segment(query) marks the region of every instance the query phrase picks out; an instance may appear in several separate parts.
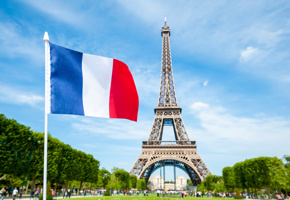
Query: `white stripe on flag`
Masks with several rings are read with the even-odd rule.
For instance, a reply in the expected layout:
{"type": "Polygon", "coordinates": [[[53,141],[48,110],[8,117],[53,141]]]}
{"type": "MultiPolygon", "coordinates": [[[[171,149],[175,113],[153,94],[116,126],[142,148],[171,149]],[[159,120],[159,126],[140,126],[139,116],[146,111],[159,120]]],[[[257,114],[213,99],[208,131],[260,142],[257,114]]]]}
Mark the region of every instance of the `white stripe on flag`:
{"type": "Polygon", "coordinates": [[[113,63],[113,59],[104,57],[87,54],[83,53],[82,63],[83,83],[83,99],[84,115],[87,116],[104,117],[109,118],[109,104],[110,92],[112,73],[113,63]]]}

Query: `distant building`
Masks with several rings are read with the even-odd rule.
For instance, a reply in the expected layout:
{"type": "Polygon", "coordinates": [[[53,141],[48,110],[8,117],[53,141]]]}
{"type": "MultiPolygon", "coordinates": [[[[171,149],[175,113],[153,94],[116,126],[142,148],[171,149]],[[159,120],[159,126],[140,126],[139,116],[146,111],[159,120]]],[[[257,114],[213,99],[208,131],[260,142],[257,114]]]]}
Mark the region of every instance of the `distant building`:
{"type": "MultiPolygon", "coordinates": [[[[150,178],[149,177],[149,182],[150,182],[152,186],[151,186],[153,190],[158,189],[164,189],[164,179],[159,175],[154,176],[156,177],[150,178]]],[[[176,190],[180,190],[186,187],[187,183],[187,178],[181,175],[179,175],[176,179],[176,190]]],[[[174,190],[174,181],[170,182],[172,183],[165,183],[165,189],[170,190],[174,190]]],[[[165,182],[168,182],[166,179],[165,182]]]]}

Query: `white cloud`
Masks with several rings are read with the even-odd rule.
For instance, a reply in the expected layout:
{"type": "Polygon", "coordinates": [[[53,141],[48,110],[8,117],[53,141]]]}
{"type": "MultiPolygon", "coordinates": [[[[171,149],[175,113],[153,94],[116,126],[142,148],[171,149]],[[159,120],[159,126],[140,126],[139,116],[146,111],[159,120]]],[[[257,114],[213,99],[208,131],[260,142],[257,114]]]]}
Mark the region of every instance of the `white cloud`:
{"type": "Polygon", "coordinates": [[[55,1],[52,3],[48,1],[40,1],[42,0],[36,1],[24,0],[22,1],[32,6],[40,11],[48,14],[52,16],[58,20],[75,26],[85,24],[84,21],[82,13],[72,9],[72,4],[68,3],[66,4],[60,1],[55,1]],[[62,8],[67,8],[65,9],[62,8]]]}
{"type": "Polygon", "coordinates": [[[43,55],[39,52],[44,52],[44,47],[40,45],[44,45],[43,44],[40,40],[32,36],[30,37],[26,37],[22,35],[22,34],[24,30],[17,23],[13,22],[0,22],[0,28],[1,32],[0,37],[0,44],[1,46],[0,51],[0,55],[3,54],[5,58],[6,57],[25,57],[33,61],[36,61],[41,62],[42,56],[43,55]]]}
{"type": "Polygon", "coordinates": [[[210,108],[209,107],[209,105],[201,102],[196,102],[192,104],[191,107],[193,110],[198,111],[206,109],[210,108]]]}
{"type": "Polygon", "coordinates": [[[137,123],[126,120],[115,119],[105,120],[99,120],[99,118],[93,119],[85,118],[87,119],[82,119],[79,121],[72,123],[72,127],[82,134],[86,135],[86,134],[95,136],[100,135],[103,137],[106,137],[116,139],[140,139],[147,140],[152,123],[153,122],[139,120],[137,123]]]}
{"type": "MultiPolygon", "coordinates": [[[[281,156],[289,152],[289,145],[287,144],[290,139],[290,122],[282,117],[273,117],[262,115],[253,115],[253,117],[241,117],[233,115],[225,109],[220,107],[208,107],[208,109],[200,109],[196,116],[199,120],[202,128],[192,130],[198,141],[202,141],[206,146],[214,152],[227,153],[238,153],[242,151],[250,156],[259,156],[264,155],[277,156],[281,156]]],[[[195,105],[202,105],[199,107],[204,107],[203,103],[195,105]]],[[[191,107],[196,111],[195,107],[191,107]]]]}
{"type": "Polygon", "coordinates": [[[204,106],[204,104],[200,102],[201,103],[192,105],[201,105],[199,106],[191,107],[195,116],[193,119],[198,123],[189,124],[185,124],[190,138],[197,142],[198,152],[214,174],[221,175],[222,173],[222,169],[226,166],[231,166],[238,162],[248,159],[263,156],[276,157],[281,158],[290,151],[289,141],[290,139],[290,121],[286,118],[258,113],[251,116],[240,116],[232,113],[228,110],[219,106],[204,106]],[[194,109],[199,107],[203,108],[206,107],[206,109],[194,109]]]}
{"type": "Polygon", "coordinates": [[[208,84],[208,80],[207,80],[202,84],[205,86],[209,85],[208,84]]]}
{"type": "Polygon", "coordinates": [[[289,37],[290,23],[288,23],[289,14],[288,10],[290,4],[286,1],[281,1],[277,4],[270,3],[265,6],[261,1],[241,1],[237,3],[229,2],[215,2],[205,1],[201,2],[189,1],[164,1],[142,0],[134,2],[120,0],[119,3],[130,12],[152,27],[153,31],[163,25],[163,16],[167,15],[167,23],[170,27],[172,32],[171,41],[176,51],[181,51],[186,56],[191,56],[193,60],[201,60],[221,68],[230,66],[254,75],[268,79],[281,82],[289,82],[290,71],[289,64],[289,37]],[[246,62],[254,59],[255,62],[246,62]],[[246,11],[249,14],[245,16],[246,11]],[[187,38],[191,38],[190,42],[187,38]],[[227,12],[222,11],[227,10],[227,12]]]}
{"type": "Polygon", "coordinates": [[[32,106],[36,106],[39,103],[44,101],[44,97],[37,95],[31,92],[21,90],[10,86],[6,86],[1,84],[0,95],[0,101],[11,104],[27,104],[32,106]]]}
{"type": "Polygon", "coordinates": [[[254,48],[250,46],[248,47],[244,50],[241,51],[240,56],[240,60],[243,61],[247,61],[254,57],[258,52],[258,49],[256,48],[254,48]]]}

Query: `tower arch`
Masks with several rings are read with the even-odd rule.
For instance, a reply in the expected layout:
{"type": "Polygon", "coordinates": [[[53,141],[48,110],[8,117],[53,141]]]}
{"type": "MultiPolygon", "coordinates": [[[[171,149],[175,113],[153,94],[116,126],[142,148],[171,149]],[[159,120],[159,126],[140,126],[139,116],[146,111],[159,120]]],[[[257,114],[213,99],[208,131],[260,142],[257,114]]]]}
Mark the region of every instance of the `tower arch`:
{"type": "Polygon", "coordinates": [[[156,159],[155,159],[150,162],[147,162],[146,165],[140,173],[140,174],[138,178],[144,178],[147,183],[149,179],[154,172],[158,169],[164,166],[171,166],[176,167],[182,170],[186,173],[187,173],[191,180],[194,185],[198,184],[206,178],[204,177],[202,177],[195,166],[194,166],[192,162],[190,162],[183,158],[179,157],[180,158],[168,159],[164,159],[160,157],[156,159]]]}

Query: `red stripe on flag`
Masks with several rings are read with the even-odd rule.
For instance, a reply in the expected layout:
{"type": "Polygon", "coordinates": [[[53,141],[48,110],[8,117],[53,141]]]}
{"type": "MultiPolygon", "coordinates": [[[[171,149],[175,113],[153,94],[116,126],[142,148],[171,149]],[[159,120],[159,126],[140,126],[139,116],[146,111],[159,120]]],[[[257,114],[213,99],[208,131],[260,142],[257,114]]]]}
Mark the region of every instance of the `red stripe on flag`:
{"type": "Polygon", "coordinates": [[[137,118],[138,112],[139,102],[137,90],[131,73],[127,65],[119,60],[113,59],[113,65],[111,85],[110,93],[109,106],[109,110],[110,118],[120,118],[132,120],[137,122],[137,118]]]}

